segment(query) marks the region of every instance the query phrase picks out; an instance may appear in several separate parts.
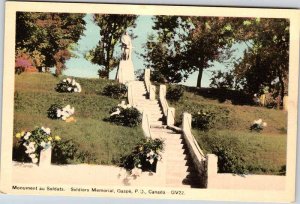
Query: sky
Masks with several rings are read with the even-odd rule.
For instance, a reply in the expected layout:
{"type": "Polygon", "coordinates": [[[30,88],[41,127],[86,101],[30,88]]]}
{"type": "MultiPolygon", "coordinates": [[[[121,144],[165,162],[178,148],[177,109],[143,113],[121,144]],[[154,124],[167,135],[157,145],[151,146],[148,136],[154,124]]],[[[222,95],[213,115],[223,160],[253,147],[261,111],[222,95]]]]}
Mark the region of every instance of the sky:
{"type": "MultiPolygon", "coordinates": [[[[84,58],[84,54],[90,50],[96,47],[100,39],[100,35],[99,33],[100,29],[93,21],[92,14],[87,14],[84,19],[86,23],[86,28],[83,35],[78,42],[76,50],[74,51],[75,57],[73,57],[66,62],[67,69],[62,73],[65,75],[79,77],[94,78],[98,78],[97,72],[101,67],[98,65],[92,63],[84,58]]],[[[154,16],[138,16],[136,23],[136,28],[128,28],[129,32],[133,32],[138,38],[132,39],[133,47],[133,56],[132,56],[134,68],[136,70],[145,68],[144,64],[143,59],[140,55],[143,51],[142,47],[144,43],[146,43],[148,35],[155,32],[152,29],[153,24],[152,17],[154,16]]],[[[225,70],[225,65],[217,62],[213,62],[211,68],[204,70],[202,81],[202,87],[209,87],[210,79],[212,75],[211,71],[216,70],[225,70]]],[[[196,86],[198,72],[196,71],[188,77],[186,81],[180,83],[189,86],[196,86]]],[[[242,44],[238,44],[234,47],[238,49],[234,54],[237,58],[242,56],[243,51],[247,47],[242,44]]],[[[116,74],[116,68],[110,72],[110,79],[114,79],[116,74]]],[[[117,50],[121,51],[121,46],[117,50]]]]}

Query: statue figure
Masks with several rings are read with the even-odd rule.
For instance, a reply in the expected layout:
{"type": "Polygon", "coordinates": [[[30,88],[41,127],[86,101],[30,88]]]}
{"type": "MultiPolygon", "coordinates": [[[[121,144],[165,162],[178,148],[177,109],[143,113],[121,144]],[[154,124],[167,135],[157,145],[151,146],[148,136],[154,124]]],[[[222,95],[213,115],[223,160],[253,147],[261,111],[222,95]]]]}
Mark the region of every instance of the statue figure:
{"type": "Polygon", "coordinates": [[[127,32],[125,32],[123,36],[122,34],[121,41],[122,45],[121,46],[121,50],[122,54],[118,69],[116,74],[116,78],[115,79],[120,83],[126,84],[127,83],[135,80],[134,72],[134,68],[131,55],[133,47],[132,44],[131,38],[127,32]]]}
{"type": "Polygon", "coordinates": [[[122,58],[123,60],[127,60],[131,58],[131,54],[132,46],[130,35],[129,37],[127,30],[121,38],[122,48],[122,58]]]}

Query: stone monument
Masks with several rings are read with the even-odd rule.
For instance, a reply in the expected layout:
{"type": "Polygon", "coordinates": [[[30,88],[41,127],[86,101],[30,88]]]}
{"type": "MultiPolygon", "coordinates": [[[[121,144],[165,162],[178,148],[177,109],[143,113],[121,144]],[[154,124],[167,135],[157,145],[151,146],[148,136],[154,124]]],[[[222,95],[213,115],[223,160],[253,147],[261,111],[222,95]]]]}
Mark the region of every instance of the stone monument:
{"type": "Polygon", "coordinates": [[[116,79],[119,83],[123,83],[124,84],[130,82],[128,81],[133,81],[135,80],[134,73],[134,69],[132,59],[132,48],[133,50],[131,39],[131,38],[126,31],[122,37],[121,36],[122,50],[122,56],[121,60],[119,64],[118,70],[116,75],[116,79]]]}

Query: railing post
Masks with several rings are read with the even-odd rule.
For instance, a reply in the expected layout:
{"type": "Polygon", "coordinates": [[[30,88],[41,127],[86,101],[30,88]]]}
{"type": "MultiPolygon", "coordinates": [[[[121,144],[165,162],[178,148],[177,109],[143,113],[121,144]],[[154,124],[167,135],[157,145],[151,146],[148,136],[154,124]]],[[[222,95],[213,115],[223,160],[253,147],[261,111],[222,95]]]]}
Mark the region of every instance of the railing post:
{"type": "Polygon", "coordinates": [[[145,69],[144,75],[144,79],[146,86],[147,92],[150,92],[150,87],[151,89],[150,85],[151,87],[150,82],[150,69],[145,69]]]}
{"type": "Polygon", "coordinates": [[[171,107],[169,107],[167,111],[167,125],[169,126],[173,126],[175,122],[175,108],[171,107]]]}
{"type": "Polygon", "coordinates": [[[41,150],[40,155],[39,162],[39,166],[42,167],[46,168],[50,166],[51,164],[52,151],[52,147],[50,145],[48,148],[41,150]]]}
{"type": "Polygon", "coordinates": [[[156,87],[154,85],[150,85],[150,89],[149,98],[151,100],[155,100],[156,91],[156,87]]]}
{"type": "Polygon", "coordinates": [[[166,86],[164,85],[160,85],[159,95],[160,99],[166,98],[166,86]]]}
{"type": "Polygon", "coordinates": [[[214,154],[207,154],[206,160],[207,164],[207,188],[210,188],[211,184],[211,181],[216,177],[218,170],[218,157],[214,154]]]}
{"type": "Polygon", "coordinates": [[[191,114],[190,114],[186,112],[184,112],[183,115],[182,128],[185,133],[187,133],[191,134],[191,123],[192,119],[191,114]]]}
{"type": "Polygon", "coordinates": [[[147,137],[151,137],[150,133],[150,129],[149,125],[148,116],[146,112],[144,111],[143,110],[142,117],[142,128],[144,132],[144,135],[147,137]]]}

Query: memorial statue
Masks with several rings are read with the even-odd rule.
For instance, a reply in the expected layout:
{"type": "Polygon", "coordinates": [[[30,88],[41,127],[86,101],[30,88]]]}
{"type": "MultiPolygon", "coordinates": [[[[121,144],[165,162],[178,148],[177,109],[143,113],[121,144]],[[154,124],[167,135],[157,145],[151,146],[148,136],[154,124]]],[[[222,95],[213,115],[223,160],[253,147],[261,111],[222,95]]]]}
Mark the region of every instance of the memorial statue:
{"type": "Polygon", "coordinates": [[[122,49],[122,59],[125,60],[129,60],[127,59],[131,58],[131,52],[132,48],[131,39],[129,35],[128,36],[128,32],[124,32],[126,33],[121,37],[122,49]]]}
{"type": "Polygon", "coordinates": [[[131,38],[128,33],[129,32],[126,32],[122,35],[121,40],[121,49],[122,53],[121,58],[116,76],[116,80],[120,83],[126,84],[127,83],[135,80],[134,73],[134,69],[131,55],[133,47],[132,44],[131,38]]]}

